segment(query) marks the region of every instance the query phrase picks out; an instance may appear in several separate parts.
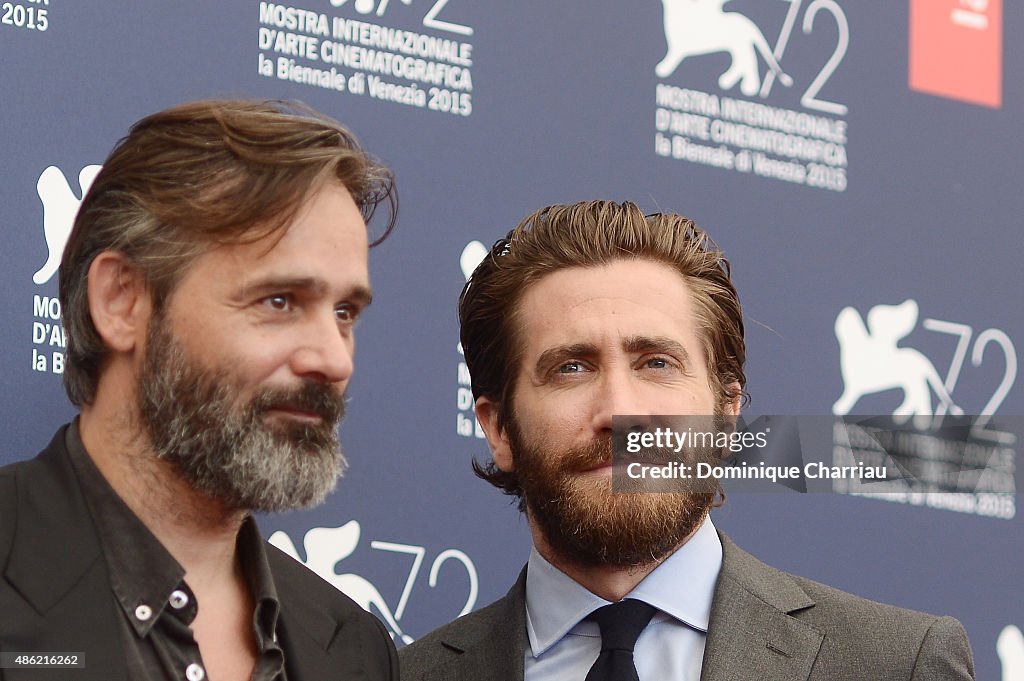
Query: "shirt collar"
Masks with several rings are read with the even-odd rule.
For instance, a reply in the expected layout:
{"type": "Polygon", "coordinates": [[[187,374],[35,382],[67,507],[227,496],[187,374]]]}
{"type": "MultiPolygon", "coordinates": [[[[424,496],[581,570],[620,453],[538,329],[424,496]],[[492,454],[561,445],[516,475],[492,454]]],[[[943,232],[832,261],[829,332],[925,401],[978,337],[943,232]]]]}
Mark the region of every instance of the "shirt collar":
{"type": "MultiPolygon", "coordinates": [[[[76,419],[66,431],[66,444],[101,543],[115,597],[139,636],[146,636],[166,608],[172,594],[177,590],[184,591],[190,603],[183,611],[187,625],[194,619],[196,611],[195,598],[185,582],[185,570],[117,494],[104,477],[84,448],[76,419]],[[136,613],[141,605],[149,608],[150,616],[140,619],[136,613]]],[[[236,545],[245,578],[254,602],[254,624],[261,650],[276,639],[276,628],[280,607],[263,540],[254,519],[250,514],[244,521],[239,531],[236,545]]]]}
{"type": "Polygon", "coordinates": [[[265,544],[254,519],[250,514],[245,520],[240,530],[237,543],[237,549],[245,577],[255,605],[253,619],[254,626],[260,640],[259,645],[262,650],[272,641],[276,641],[276,627],[280,610],[280,605],[265,549],[265,544]]]}
{"type": "Polygon", "coordinates": [[[689,541],[672,554],[639,584],[634,589],[628,596],[646,602],[689,626],[707,634],[714,591],[722,564],[723,552],[721,541],[709,516],[689,541]]]}
{"type": "MultiPolygon", "coordinates": [[[[707,632],[714,590],[722,563],[722,545],[709,516],[689,540],[665,560],[626,596],[641,600],[657,608],[662,612],[701,632],[707,632]]],[[[527,631],[533,655],[538,657],[556,644],[594,610],[610,603],[583,587],[551,564],[532,547],[528,565],[526,584],[526,609],[527,631]]]]}
{"type": "Polygon", "coordinates": [[[110,485],[84,448],[76,419],[66,431],[66,444],[102,547],[113,590],[117,600],[138,635],[145,637],[159,618],[171,594],[184,580],[185,570],[125,503],[110,485]]]}

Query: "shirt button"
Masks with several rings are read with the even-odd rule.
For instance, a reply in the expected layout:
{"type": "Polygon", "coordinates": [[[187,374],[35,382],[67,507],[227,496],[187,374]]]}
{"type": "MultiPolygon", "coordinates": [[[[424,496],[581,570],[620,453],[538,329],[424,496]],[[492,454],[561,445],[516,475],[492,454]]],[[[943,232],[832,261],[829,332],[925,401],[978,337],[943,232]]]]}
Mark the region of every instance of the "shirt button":
{"type": "Polygon", "coordinates": [[[186,668],[185,673],[186,679],[189,681],[202,681],[205,677],[205,672],[202,666],[193,662],[186,668]]]}
{"type": "Polygon", "coordinates": [[[136,618],[139,620],[144,622],[149,620],[152,615],[152,609],[148,605],[142,604],[137,606],[134,612],[136,618]]]}
{"type": "Polygon", "coordinates": [[[170,596],[169,603],[173,609],[179,610],[183,608],[188,604],[189,600],[187,593],[181,590],[174,590],[170,596]]]}

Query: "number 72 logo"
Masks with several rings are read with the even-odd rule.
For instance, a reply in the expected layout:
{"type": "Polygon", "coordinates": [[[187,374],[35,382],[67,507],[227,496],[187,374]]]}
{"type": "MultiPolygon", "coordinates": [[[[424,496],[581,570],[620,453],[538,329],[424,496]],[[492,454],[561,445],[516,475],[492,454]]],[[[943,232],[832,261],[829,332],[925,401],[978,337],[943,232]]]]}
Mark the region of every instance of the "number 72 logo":
{"type": "MultiPolygon", "coordinates": [[[[355,552],[360,540],[361,527],[358,521],[351,520],[342,526],[334,528],[314,527],[306,532],[303,541],[306,559],[302,560],[295,545],[286,532],[278,531],[270,535],[269,542],[322,577],[369,612],[375,612],[385,623],[394,638],[407,644],[415,640],[403,631],[400,622],[426,556],[426,547],[383,541],[370,541],[371,550],[411,557],[410,568],[400,597],[394,608],[390,605],[374,583],[358,574],[337,571],[337,564],[355,552]]],[[[461,550],[450,548],[438,554],[431,563],[428,575],[428,587],[437,588],[440,569],[449,561],[454,561],[465,569],[468,580],[468,593],[457,616],[470,612],[476,603],[478,592],[478,574],[473,561],[461,550]]]]}
{"type": "MultiPolygon", "coordinates": [[[[441,20],[438,16],[450,0],[436,0],[422,20],[422,24],[426,27],[449,32],[465,36],[473,35],[473,28],[469,26],[441,20]]],[[[378,16],[383,16],[391,0],[380,0],[378,5],[376,0],[355,0],[353,6],[357,12],[364,15],[374,13],[378,16]]],[[[346,4],[349,0],[330,0],[332,7],[340,7],[346,4]]],[[[400,0],[404,5],[412,5],[412,0],[400,0]]]]}

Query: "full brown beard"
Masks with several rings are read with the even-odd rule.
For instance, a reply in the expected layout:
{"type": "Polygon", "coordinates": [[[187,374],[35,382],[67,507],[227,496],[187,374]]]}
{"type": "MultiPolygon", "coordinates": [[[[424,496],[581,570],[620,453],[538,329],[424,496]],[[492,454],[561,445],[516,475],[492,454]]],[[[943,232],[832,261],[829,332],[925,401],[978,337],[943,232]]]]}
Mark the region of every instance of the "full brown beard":
{"type": "Polygon", "coordinates": [[[578,474],[612,460],[612,443],[610,437],[562,452],[553,452],[541,442],[532,442],[525,438],[514,416],[509,420],[508,435],[516,473],[523,491],[529,515],[552,550],[560,560],[582,567],[604,566],[626,568],[636,568],[658,563],[685,541],[701,524],[714,502],[715,492],[612,493],[610,480],[596,476],[592,479],[581,479],[578,474]]]}

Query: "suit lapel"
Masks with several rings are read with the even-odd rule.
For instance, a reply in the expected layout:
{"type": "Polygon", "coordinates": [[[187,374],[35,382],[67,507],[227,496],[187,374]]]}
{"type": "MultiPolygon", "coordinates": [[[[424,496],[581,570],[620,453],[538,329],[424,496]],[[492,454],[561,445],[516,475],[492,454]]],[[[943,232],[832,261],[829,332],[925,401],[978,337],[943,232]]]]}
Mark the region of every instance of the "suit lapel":
{"type": "Polygon", "coordinates": [[[448,665],[439,667],[425,677],[423,681],[521,681],[524,677],[524,655],[527,642],[525,619],[525,598],[526,568],[524,567],[517,581],[504,598],[494,604],[487,620],[482,621],[475,631],[453,634],[442,640],[442,645],[462,653],[458,659],[448,665]]]}
{"type": "Polygon", "coordinates": [[[18,472],[16,484],[18,523],[13,539],[10,561],[5,572],[7,579],[37,611],[45,612],[66,595],[82,576],[101,556],[99,542],[63,443],[65,429],[62,428],[38,458],[25,464],[18,472]]]}
{"type": "MultiPolygon", "coordinates": [[[[283,600],[280,620],[278,628],[279,642],[285,654],[289,680],[320,679],[324,671],[333,668],[329,657],[329,649],[339,625],[319,610],[307,608],[296,611],[283,600]]],[[[357,681],[366,677],[349,669],[351,679],[357,681]]]]}
{"type": "Polygon", "coordinates": [[[351,640],[358,635],[358,627],[344,627],[344,621],[340,621],[324,608],[324,603],[317,603],[303,587],[303,581],[294,579],[294,571],[306,571],[292,559],[266,543],[267,558],[273,577],[281,608],[277,628],[279,642],[285,654],[289,680],[320,679],[326,672],[344,670],[344,678],[358,680],[366,678],[366,672],[360,665],[361,656],[353,655],[344,660],[339,659],[345,652],[364,649],[363,641],[351,640]],[[332,647],[338,642],[345,642],[344,648],[337,651],[339,657],[332,657],[332,647]]]}
{"type": "MultiPolygon", "coordinates": [[[[68,672],[82,679],[124,679],[124,656],[117,627],[117,613],[98,539],[64,444],[65,428],[61,428],[39,457],[20,466],[16,476],[17,525],[12,540],[11,554],[4,575],[27,608],[24,621],[25,642],[37,651],[86,653],[86,669],[68,672]]],[[[8,670],[6,678],[12,681],[21,677],[13,670],[8,670]]]]}
{"type": "Polygon", "coordinates": [[[715,591],[701,677],[701,681],[736,681],[740,679],[785,679],[789,681],[799,681],[807,679],[823,640],[821,632],[793,617],[789,613],[815,606],[814,602],[786,575],[765,565],[737,547],[722,534],[724,554],[722,570],[715,591]]]}

